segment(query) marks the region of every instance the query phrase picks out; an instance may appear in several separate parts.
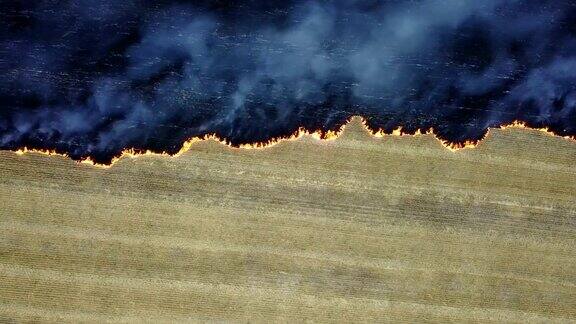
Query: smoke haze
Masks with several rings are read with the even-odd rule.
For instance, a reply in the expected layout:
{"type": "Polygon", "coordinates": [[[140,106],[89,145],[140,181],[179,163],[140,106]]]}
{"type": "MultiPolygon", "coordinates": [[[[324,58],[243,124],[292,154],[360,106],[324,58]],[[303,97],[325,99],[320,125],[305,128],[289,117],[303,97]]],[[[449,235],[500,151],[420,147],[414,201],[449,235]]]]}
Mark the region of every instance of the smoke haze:
{"type": "Polygon", "coordinates": [[[454,0],[224,1],[65,0],[1,1],[0,29],[0,148],[9,150],[21,147],[55,149],[76,159],[90,157],[103,164],[126,148],[174,152],[190,137],[214,133],[236,144],[262,141],[291,133],[299,127],[327,130],[338,128],[351,115],[363,115],[372,127],[389,131],[401,125],[408,132],[433,127],[440,137],[452,142],[481,139],[487,128],[520,120],[534,127],[547,126],[560,135],[576,135],[576,1],[560,0],[454,0]]]}

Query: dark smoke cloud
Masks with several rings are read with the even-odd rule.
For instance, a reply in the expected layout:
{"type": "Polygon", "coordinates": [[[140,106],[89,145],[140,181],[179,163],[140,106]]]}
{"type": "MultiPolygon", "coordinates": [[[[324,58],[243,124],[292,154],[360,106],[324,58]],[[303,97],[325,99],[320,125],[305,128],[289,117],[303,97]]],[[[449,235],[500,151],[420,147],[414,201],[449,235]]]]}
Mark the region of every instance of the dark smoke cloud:
{"type": "Polygon", "coordinates": [[[548,126],[561,135],[576,135],[576,2],[564,0],[536,1],[525,0],[285,1],[175,1],[50,0],[41,1],[1,1],[0,26],[0,149],[27,147],[56,149],[78,159],[90,156],[103,163],[127,147],[175,152],[186,138],[214,132],[236,144],[259,141],[290,133],[300,126],[326,130],[336,128],[352,115],[364,115],[372,127],[390,130],[402,124],[409,131],[434,127],[441,137],[453,142],[481,138],[488,127],[522,119],[534,127],[548,126]]]}

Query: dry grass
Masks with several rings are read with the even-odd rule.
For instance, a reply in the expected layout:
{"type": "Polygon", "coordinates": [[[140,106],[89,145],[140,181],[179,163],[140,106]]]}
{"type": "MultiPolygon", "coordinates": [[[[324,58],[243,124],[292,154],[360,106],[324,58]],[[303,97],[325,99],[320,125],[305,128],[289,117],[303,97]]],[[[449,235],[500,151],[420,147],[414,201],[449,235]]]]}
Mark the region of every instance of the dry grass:
{"type": "Polygon", "coordinates": [[[261,321],[436,321],[509,322],[576,321],[576,143],[528,130],[497,130],[476,149],[451,152],[430,136],[369,138],[356,119],[339,139],[326,142],[306,138],[261,150],[234,150],[211,141],[196,144],[180,158],[145,157],[123,160],[107,170],[77,164],[64,158],[31,154],[20,156],[0,151],[0,321],[96,322],[109,321],[199,321],[212,320],[261,321]]]}

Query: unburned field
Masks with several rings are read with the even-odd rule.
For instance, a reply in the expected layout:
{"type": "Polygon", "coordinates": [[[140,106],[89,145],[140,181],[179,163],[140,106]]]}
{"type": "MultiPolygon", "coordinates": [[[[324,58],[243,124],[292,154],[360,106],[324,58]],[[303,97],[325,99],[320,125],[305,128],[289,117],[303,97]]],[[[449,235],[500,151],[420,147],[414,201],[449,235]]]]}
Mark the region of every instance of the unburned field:
{"type": "Polygon", "coordinates": [[[27,321],[58,322],[235,320],[244,321],[460,321],[504,322],[576,321],[576,143],[530,130],[494,130],[477,148],[450,152],[430,135],[371,138],[355,118],[338,139],[324,142],[307,137],[262,149],[233,149],[211,140],[193,144],[191,150],[177,158],[150,156],[123,159],[107,170],[77,163],[62,157],[0,152],[0,321],[27,321]]]}

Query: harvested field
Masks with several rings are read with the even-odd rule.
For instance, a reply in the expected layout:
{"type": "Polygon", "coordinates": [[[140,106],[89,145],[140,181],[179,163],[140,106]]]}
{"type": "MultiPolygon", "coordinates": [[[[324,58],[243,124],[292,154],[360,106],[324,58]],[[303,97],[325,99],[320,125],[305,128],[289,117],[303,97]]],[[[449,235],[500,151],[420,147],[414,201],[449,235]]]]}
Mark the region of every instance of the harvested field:
{"type": "Polygon", "coordinates": [[[532,130],[513,129],[495,130],[476,148],[451,152],[430,135],[370,137],[355,118],[338,139],[324,142],[307,137],[262,149],[233,149],[211,140],[195,143],[189,151],[177,158],[150,156],[123,159],[108,169],[79,164],[62,157],[0,152],[0,321],[23,321],[60,322],[233,320],[238,321],[356,321],[509,322],[576,321],[576,143],[532,130]]]}

